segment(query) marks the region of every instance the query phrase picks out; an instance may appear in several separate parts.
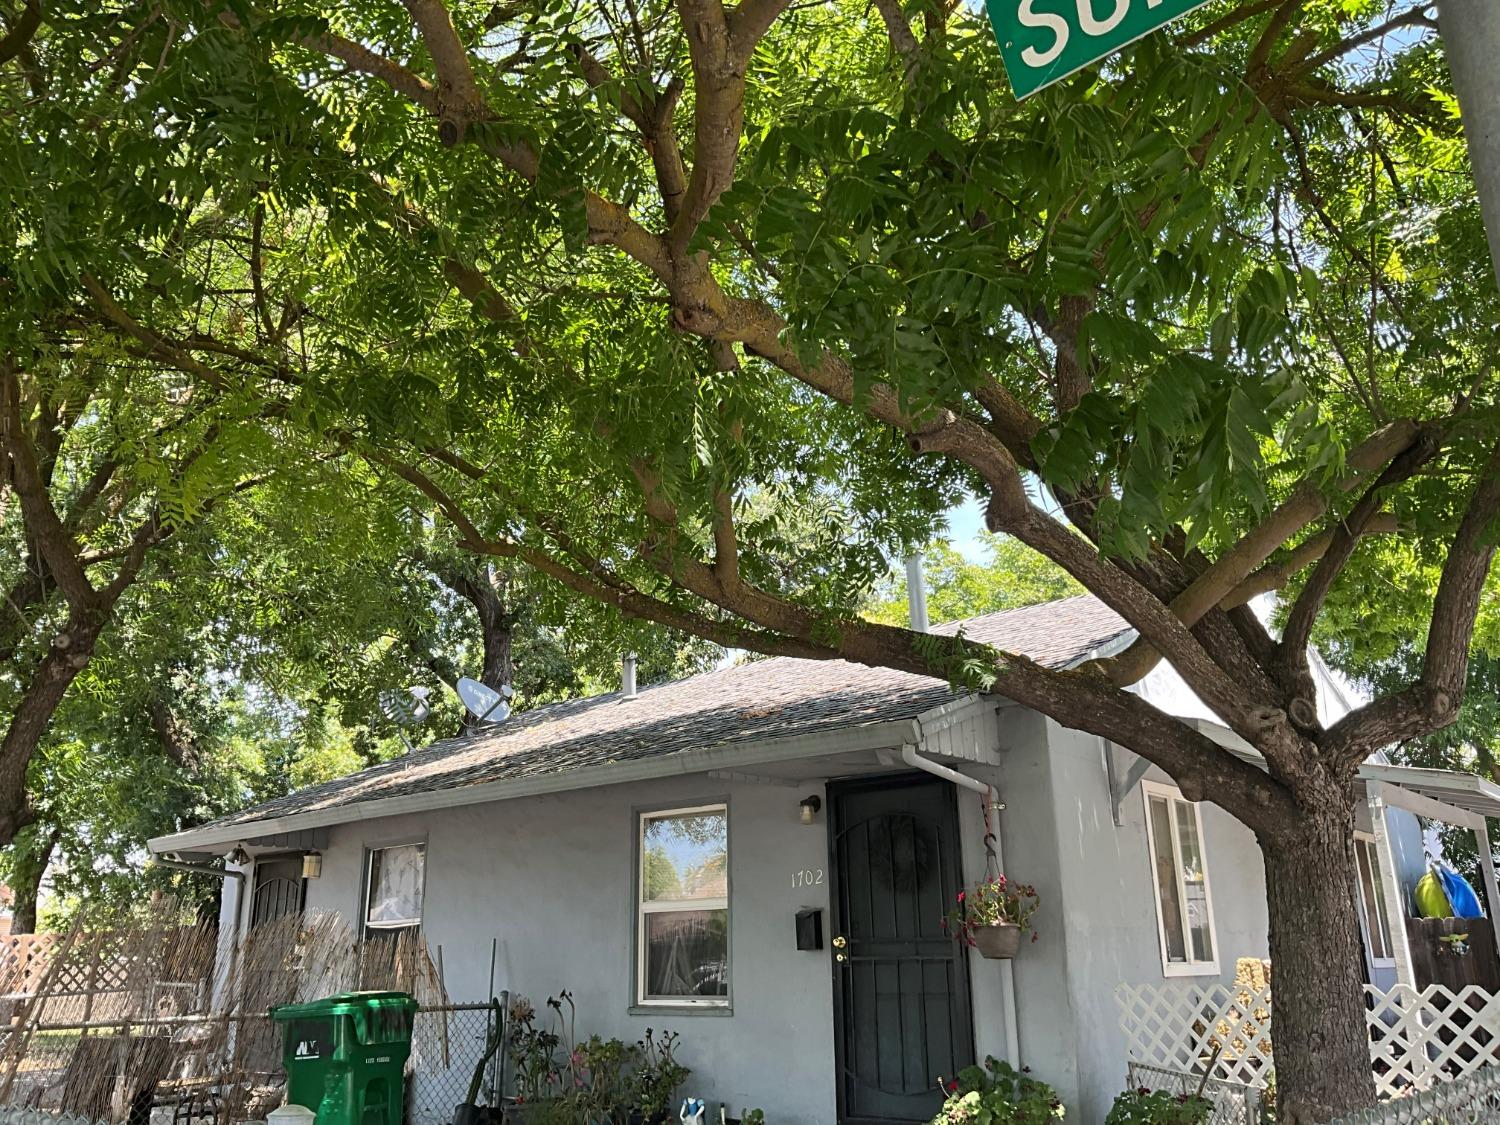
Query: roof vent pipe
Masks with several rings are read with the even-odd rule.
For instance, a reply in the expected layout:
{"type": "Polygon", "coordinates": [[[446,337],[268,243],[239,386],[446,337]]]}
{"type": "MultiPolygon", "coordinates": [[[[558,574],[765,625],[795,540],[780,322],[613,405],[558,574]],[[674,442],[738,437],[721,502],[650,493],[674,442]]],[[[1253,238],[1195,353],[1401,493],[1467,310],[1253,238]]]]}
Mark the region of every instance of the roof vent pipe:
{"type": "Polygon", "coordinates": [[[637,656],[633,651],[624,655],[622,659],[621,692],[621,702],[637,698],[636,664],[637,656]]]}
{"type": "Polygon", "coordinates": [[[922,557],[920,553],[915,553],[905,560],[910,628],[914,631],[925,633],[929,631],[929,623],[922,557]]]}

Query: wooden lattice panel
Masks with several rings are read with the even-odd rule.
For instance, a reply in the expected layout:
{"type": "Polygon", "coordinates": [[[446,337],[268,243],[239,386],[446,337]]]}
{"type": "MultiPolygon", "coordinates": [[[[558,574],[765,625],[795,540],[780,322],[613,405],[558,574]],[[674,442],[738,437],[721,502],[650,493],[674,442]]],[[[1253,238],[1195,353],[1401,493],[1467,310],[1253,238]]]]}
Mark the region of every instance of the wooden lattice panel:
{"type": "Polygon", "coordinates": [[[51,954],[57,943],[55,934],[17,934],[0,937],[0,995],[8,996],[25,995],[34,991],[37,984],[45,975],[51,954]]]}

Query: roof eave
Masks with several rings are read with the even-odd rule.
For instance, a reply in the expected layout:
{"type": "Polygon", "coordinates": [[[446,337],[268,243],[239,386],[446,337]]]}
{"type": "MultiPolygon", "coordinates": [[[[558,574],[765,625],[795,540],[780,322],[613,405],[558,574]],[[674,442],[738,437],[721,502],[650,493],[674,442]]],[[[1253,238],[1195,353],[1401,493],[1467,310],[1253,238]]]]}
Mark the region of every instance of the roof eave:
{"type": "Polygon", "coordinates": [[[390,816],[726,769],[733,769],[862,750],[893,749],[921,739],[921,727],[915,718],[838,727],[832,730],[732,744],[641,759],[613,762],[536,776],[453,787],[346,803],[279,816],[192,829],[148,840],[147,847],[153,855],[180,852],[227,851],[235,845],[256,838],[390,816]]]}

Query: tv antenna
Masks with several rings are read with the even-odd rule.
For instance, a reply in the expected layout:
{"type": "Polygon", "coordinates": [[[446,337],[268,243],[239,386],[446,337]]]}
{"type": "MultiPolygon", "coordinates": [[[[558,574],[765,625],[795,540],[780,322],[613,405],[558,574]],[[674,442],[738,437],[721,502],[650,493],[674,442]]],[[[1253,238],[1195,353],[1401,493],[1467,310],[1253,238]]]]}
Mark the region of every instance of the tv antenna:
{"type": "Polygon", "coordinates": [[[392,690],[383,692],[378,696],[378,704],[382,713],[398,727],[398,732],[409,753],[415,748],[401,728],[420,725],[430,716],[432,708],[428,700],[430,689],[422,686],[408,688],[404,693],[392,690]]]}
{"type": "Polygon", "coordinates": [[[510,684],[501,685],[498,691],[472,678],[462,677],[457,681],[456,692],[470,713],[479,724],[503,722],[509,716],[511,709],[509,701],[515,694],[510,684]]]}

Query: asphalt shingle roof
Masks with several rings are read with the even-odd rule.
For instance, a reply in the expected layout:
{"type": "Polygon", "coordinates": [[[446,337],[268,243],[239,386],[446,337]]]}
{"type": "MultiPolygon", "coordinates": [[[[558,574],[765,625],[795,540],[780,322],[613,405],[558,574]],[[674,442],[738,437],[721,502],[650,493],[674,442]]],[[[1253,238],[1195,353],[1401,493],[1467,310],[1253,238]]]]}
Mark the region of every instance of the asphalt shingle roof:
{"type": "MultiPolygon", "coordinates": [[[[568,771],[600,765],[914,717],[955,697],[947,683],[900,671],[848,663],[782,657],[753,661],[642,689],[627,703],[614,693],[544,706],[468,736],[435,742],[410,754],[221,818],[212,827],[223,827],[398,796],[568,771]]],[[[934,630],[949,633],[961,626],[965,635],[1057,668],[1071,663],[1126,630],[1122,619],[1091,596],[1082,596],[986,615],[934,630]]]]}

